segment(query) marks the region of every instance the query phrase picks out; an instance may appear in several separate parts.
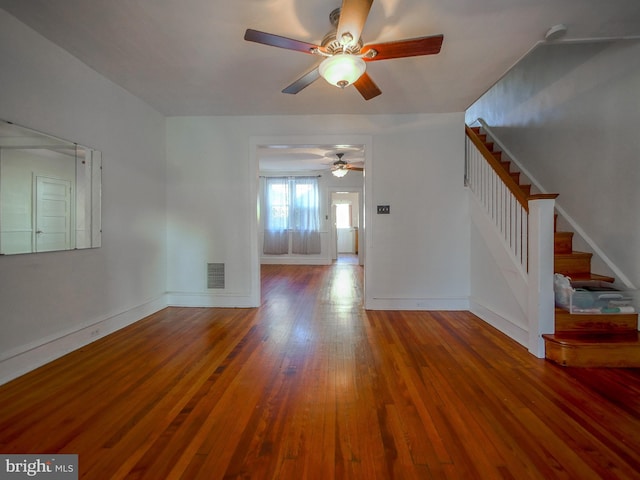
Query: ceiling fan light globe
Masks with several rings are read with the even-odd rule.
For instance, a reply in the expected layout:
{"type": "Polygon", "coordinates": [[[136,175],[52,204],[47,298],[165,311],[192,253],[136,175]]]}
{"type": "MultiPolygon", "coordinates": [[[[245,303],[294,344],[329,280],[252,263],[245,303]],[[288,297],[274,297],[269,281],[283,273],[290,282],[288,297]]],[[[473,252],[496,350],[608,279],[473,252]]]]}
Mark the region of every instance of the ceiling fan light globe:
{"type": "Polygon", "coordinates": [[[333,169],[331,172],[334,176],[339,178],[343,177],[348,173],[348,169],[344,168],[335,168],[337,169],[333,169]]]}
{"type": "Polygon", "coordinates": [[[320,75],[329,83],[340,88],[344,88],[353,83],[366,71],[366,65],[363,59],[357,56],[348,54],[337,54],[327,58],[320,64],[319,69],[320,75]]]}

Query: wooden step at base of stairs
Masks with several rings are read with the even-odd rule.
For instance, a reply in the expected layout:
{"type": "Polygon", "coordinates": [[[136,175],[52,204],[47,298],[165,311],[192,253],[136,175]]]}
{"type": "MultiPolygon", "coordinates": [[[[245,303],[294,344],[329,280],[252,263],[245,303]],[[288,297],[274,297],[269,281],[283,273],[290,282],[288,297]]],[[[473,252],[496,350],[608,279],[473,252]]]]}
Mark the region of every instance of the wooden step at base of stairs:
{"type": "Polygon", "coordinates": [[[636,368],[640,367],[640,331],[631,334],[609,335],[575,335],[547,334],[543,335],[545,343],[545,355],[547,359],[563,366],[576,367],[636,368]]]}
{"type": "Polygon", "coordinates": [[[567,310],[560,308],[555,308],[555,335],[574,335],[583,334],[587,335],[608,334],[621,334],[631,335],[638,331],[638,314],[634,313],[624,314],[625,313],[607,314],[572,314],[567,310]]]}

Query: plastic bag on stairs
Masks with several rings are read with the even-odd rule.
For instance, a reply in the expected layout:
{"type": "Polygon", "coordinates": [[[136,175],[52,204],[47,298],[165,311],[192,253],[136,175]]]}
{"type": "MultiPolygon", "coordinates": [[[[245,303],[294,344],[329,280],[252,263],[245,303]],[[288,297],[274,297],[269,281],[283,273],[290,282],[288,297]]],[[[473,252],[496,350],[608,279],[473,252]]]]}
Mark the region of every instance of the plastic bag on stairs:
{"type": "Polygon", "coordinates": [[[556,306],[563,308],[570,309],[571,296],[574,291],[573,287],[571,285],[571,279],[568,277],[558,273],[554,273],[554,290],[555,302],[556,306]]]}

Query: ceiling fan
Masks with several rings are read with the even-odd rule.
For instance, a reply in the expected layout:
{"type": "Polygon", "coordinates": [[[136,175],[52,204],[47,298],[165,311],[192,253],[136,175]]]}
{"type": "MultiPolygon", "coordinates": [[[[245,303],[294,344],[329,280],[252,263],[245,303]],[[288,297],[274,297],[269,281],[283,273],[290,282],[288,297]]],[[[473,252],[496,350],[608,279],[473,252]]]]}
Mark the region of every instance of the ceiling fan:
{"type": "Polygon", "coordinates": [[[338,160],[334,161],[331,168],[331,172],[334,176],[339,177],[343,177],[347,174],[349,170],[358,171],[363,171],[364,168],[355,166],[348,163],[343,159],[344,153],[336,153],[338,160]]]}
{"type": "Polygon", "coordinates": [[[368,16],[373,0],[343,0],[341,8],[334,9],[330,15],[330,21],[333,28],[326,34],[320,45],[313,44],[251,29],[247,29],[244,36],[245,40],[323,57],[323,61],[284,89],[283,93],[296,94],[322,76],[330,83],[340,88],[344,88],[352,84],[366,101],[382,93],[366,71],[366,62],[407,57],[436,54],[440,52],[444,35],[435,35],[374,44],[364,44],[361,35],[363,28],[368,16]]]}

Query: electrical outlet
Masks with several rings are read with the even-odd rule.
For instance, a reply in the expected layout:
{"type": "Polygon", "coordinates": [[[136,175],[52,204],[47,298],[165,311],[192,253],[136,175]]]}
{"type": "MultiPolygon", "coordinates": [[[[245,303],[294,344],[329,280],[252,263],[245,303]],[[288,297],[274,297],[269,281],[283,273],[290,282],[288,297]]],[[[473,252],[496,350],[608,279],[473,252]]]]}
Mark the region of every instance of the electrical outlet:
{"type": "Polygon", "coordinates": [[[377,214],[390,214],[390,205],[378,205],[377,208],[377,214]]]}

